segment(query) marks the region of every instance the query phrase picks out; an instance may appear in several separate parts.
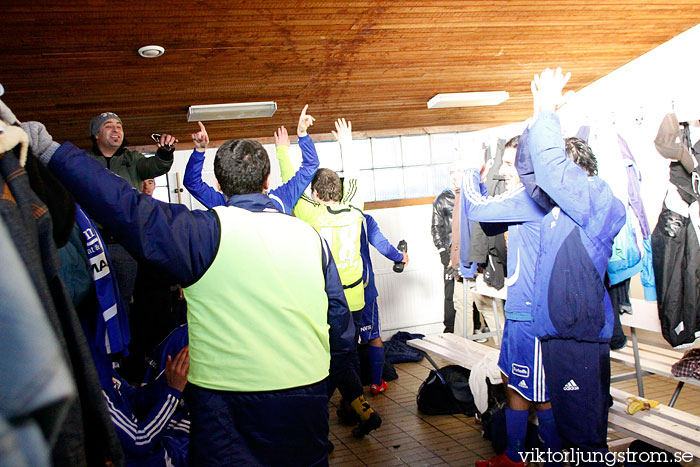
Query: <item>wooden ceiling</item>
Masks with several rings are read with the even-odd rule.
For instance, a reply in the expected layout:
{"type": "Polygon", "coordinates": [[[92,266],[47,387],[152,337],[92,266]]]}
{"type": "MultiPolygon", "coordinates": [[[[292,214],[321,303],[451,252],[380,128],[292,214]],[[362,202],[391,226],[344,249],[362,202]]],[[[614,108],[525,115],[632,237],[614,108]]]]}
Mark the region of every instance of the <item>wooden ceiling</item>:
{"type": "Polygon", "coordinates": [[[35,1],[4,2],[0,80],[6,92],[2,99],[14,110],[20,120],[41,120],[55,137],[88,147],[89,120],[106,109],[118,113],[124,122],[126,136],[132,145],[149,145],[151,132],[173,133],[186,145],[197,125],[186,121],[186,112],[189,105],[275,100],[279,108],[272,118],[207,122],[212,141],[235,137],[268,138],[277,126],[284,125],[293,133],[300,110],[306,102],[317,123],[310,132],[317,134],[330,132],[333,120],[341,115],[352,120],[354,129],[372,134],[476,129],[524,120],[531,111],[529,84],[534,74],[551,65],[572,72],[571,89],[582,88],[700,22],[700,3],[696,0],[641,0],[591,1],[586,0],[456,1],[443,0],[401,1],[248,1],[210,0],[49,2],[35,1]],[[437,93],[507,90],[512,98],[499,106],[428,110],[425,103],[437,93]],[[144,60],[136,54],[139,47],[154,44],[165,47],[164,57],[144,60]]]}

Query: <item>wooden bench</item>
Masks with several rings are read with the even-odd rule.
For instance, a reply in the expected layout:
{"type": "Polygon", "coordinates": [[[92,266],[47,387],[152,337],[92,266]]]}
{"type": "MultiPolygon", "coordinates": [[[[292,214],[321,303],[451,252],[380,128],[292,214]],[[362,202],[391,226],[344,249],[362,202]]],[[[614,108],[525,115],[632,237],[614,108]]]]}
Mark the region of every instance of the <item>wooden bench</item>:
{"type": "Polygon", "coordinates": [[[631,299],[633,310],[632,314],[625,313],[620,316],[622,325],[630,327],[631,337],[626,346],[610,353],[611,360],[620,362],[635,368],[634,372],[615,376],[611,378],[611,382],[616,382],[636,377],[639,396],[644,397],[643,375],[655,374],[677,380],[678,383],[668,405],[673,407],[685,383],[689,383],[700,386],[700,380],[693,378],[676,377],[671,372],[671,367],[683,356],[684,352],[651,344],[639,343],[637,335],[637,328],[661,334],[661,329],[656,302],[648,302],[638,299],[631,299]]]}
{"type": "MultiPolygon", "coordinates": [[[[627,398],[633,395],[621,390],[611,387],[610,392],[614,400],[609,412],[608,424],[610,428],[634,438],[642,440],[660,448],[672,452],[691,453],[696,460],[700,460],[700,417],[661,404],[652,410],[641,411],[631,415],[627,413],[627,398]]],[[[453,334],[446,333],[426,336],[425,338],[409,340],[407,344],[422,351],[428,360],[437,370],[441,367],[431,358],[431,354],[439,356],[454,364],[470,369],[485,356],[490,353],[499,353],[498,349],[487,346],[453,334]]],[[[641,366],[650,370],[661,370],[661,366],[655,364],[656,360],[652,360],[653,355],[663,354],[662,349],[637,343],[639,349],[641,366]]],[[[624,356],[624,361],[633,366],[636,360],[626,350],[618,353],[624,356]]],[[[628,443],[632,440],[628,438],[622,441],[628,443]]],[[[670,365],[667,372],[670,376],[670,365]]]]}
{"type": "Polygon", "coordinates": [[[407,344],[422,351],[425,355],[427,360],[437,369],[440,369],[439,365],[431,358],[430,354],[438,355],[452,363],[470,369],[486,355],[490,353],[498,354],[499,350],[450,333],[430,335],[422,339],[414,339],[407,341],[407,344]]]}
{"type": "Polygon", "coordinates": [[[696,461],[700,459],[700,417],[666,406],[662,404],[649,410],[640,411],[632,415],[627,413],[627,398],[633,395],[624,391],[611,387],[610,392],[613,399],[613,404],[609,412],[608,425],[615,430],[670,452],[691,453],[696,461]]]}

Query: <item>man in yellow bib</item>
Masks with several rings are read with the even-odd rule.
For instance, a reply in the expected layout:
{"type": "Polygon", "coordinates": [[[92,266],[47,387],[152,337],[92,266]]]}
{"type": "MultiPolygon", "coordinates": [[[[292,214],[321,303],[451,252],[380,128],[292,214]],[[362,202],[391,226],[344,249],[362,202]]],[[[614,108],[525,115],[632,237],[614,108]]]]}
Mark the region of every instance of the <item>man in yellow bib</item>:
{"type": "MultiPolygon", "coordinates": [[[[363,263],[360,248],[364,204],[359,186],[359,166],[358,159],[352,151],[352,129],[351,122],[339,118],[335,123],[336,130],[333,134],[340,144],[344,171],[344,182],[337,173],[327,168],[322,168],[317,171],[311,183],[311,198],[305,195],[300,198],[293,211],[296,217],[307,222],[328,242],[334,258],[356,329],[355,345],[358,341],[360,320],[364,306],[363,263]]],[[[359,374],[359,359],[354,354],[355,366],[341,371],[332,372],[329,381],[329,397],[337,386],[343,397],[343,406],[339,412],[342,423],[354,424],[359,415],[359,425],[352,430],[355,437],[361,438],[381,425],[381,417],[371,408],[364,395],[359,374]],[[357,414],[353,418],[352,410],[357,414]],[[342,415],[349,412],[349,417],[342,415]]]]}

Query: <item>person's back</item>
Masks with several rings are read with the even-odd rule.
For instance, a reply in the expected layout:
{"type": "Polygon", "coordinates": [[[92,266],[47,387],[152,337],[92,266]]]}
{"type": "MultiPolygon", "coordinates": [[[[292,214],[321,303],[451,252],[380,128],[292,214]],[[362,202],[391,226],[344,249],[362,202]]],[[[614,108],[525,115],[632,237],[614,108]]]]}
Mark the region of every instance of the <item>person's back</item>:
{"type": "Polygon", "coordinates": [[[254,212],[231,206],[215,208],[222,228],[221,245],[216,258],[203,277],[183,291],[188,303],[188,317],[191,353],[190,382],[209,389],[235,391],[264,391],[302,386],[319,381],[328,375],[329,351],[327,316],[328,304],[324,289],[321,240],[309,225],[298,219],[276,212],[254,212]]]}
{"type": "Polygon", "coordinates": [[[609,186],[597,176],[597,159],[586,143],[578,138],[563,138],[559,121],[555,111],[566,101],[561,92],[571,75],[548,69],[536,77],[531,85],[536,113],[531,125],[529,146],[537,189],[528,190],[535,200],[539,189],[547,195],[542,200],[555,205],[543,219],[541,231],[541,248],[537,263],[533,319],[535,331],[541,342],[541,355],[558,431],[567,450],[570,446],[584,452],[606,455],[608,450],[606,437],[609,402],[610,372],[610,339],[613,329],[613,312],[611,302],[604,285],[604,278],[611,255],[614,238],[625,223],[625,207],[613,194],[609,186]],[[581,417],[581,407],[586,407],[586,415],[581,417]]]}
{"type": "Polygon", "coordinates": [[[359,169],[355,155],[351,151],[352,140],[350,123],[344,120],[335,123],[339,133],[334,133],[340,142],[344,158],[345,178],[342,183],[337,174],[329,169],[322,168],[317,171],[311,183],[312,197],[302,196],[294,209],[295,215],[311,225],[329,243],[344,289],[350,311],[362,310],[364,303],[364,289],[362,281],[363,265],[360,249],[360,243],[364,204],[359,187],[359,169]]]}

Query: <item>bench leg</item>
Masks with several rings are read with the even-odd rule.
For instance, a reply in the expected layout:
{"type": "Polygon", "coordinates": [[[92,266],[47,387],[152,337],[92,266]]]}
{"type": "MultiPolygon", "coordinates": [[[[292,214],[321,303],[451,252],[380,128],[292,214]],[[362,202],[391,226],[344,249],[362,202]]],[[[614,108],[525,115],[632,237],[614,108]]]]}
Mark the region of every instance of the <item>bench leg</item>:
{"type": "Polygon", "coordinates": [[[427,352],[422,351],[422,352],[425,357],[433,366],[436,370],[440,370],[440,368],[436,363],[430,356],[427,352]]]}
{"type": "Polygon", "coordinates": [[[673,407],[684,385],[684,381],[680,381],[677,386],[668,405],[671,407],[673,407]]]}
{"type": "Polygon", "coordinates": [[[635,365],[635,369],[638,389],[638,394],[640,397],[644,397],[644,391],[642,370],[641,370],[639,353],[637,337],[636,333],[636,329],[632,326],[631,331],[633,345],[633,349],[635,365]]]}

